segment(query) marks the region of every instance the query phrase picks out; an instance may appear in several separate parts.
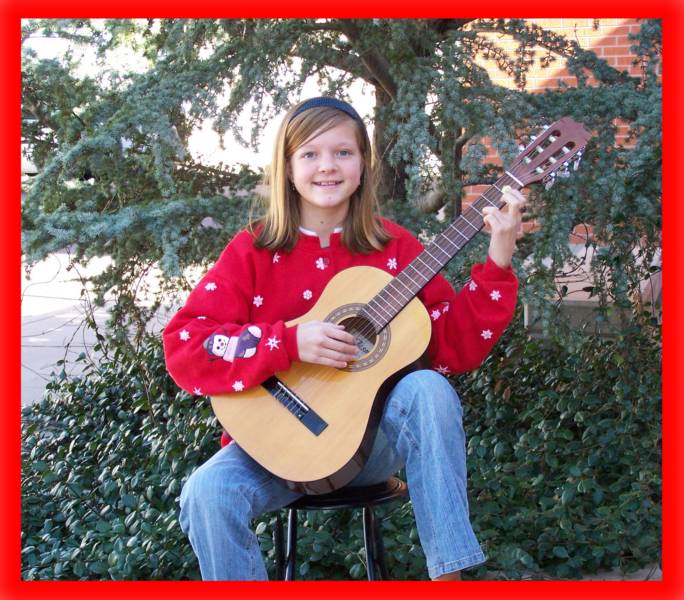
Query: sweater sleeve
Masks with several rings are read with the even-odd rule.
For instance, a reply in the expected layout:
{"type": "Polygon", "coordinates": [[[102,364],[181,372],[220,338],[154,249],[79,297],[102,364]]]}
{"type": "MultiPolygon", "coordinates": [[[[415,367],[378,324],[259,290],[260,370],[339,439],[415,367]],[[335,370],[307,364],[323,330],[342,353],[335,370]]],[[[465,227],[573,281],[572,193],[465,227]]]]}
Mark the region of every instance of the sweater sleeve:
{"type": "MultiPolygon", "coordinates": [[[[428,352],[432,368],[446,375],[467,372],[480,366],[513,318],[517,299],[518,281],[511,268],[501,268],[488,257],[485,262],[476,264],[472,267],[470,280],[457,293],[441,273],[436,275],[418,295],[428,311],[432,322],[432,331],[428,352]]],[[[415,238],[408,244],[411,260],[422,251],[422,245],[415,238]]],[[[405,264],[410,261],[401,261],[405,264]]]]}
{"type": "Polygon", "coordinates": [[[288,369],[293,360],[298,360],[296,336],[296,326],[288,328],[282,320],[272,323],[253,323],[249,321],[253,295],[255,258],[250,235],[243,231],[230,242],[216,263],[204,276],[190,294],[185,304],[170,320],[163,333],[164,348],[167,370],[180,388],[197,395],[209,395],[236,392],[258,385],[276,372],[288,369]]]}

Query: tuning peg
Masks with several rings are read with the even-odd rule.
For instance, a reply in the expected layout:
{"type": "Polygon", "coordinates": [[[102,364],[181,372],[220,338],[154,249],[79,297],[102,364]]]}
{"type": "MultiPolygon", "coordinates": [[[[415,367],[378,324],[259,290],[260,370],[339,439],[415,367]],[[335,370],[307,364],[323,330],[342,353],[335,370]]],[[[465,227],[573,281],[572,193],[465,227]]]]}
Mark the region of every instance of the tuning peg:
{"type": "Polygon", "coordinates": [[[559,178],[560,177],[566,178],[570,176],[571,174],[569,170],[569,163],[570,162],[566,161],[558,172],[557,174],[559,178]]]}
{"type": "Polygon", "coordinates": [[[533,141],[535,141],[537,138],[537,136],[532,135],[531,137],[530,135],[530,140],[533,141]]]}
{"type": "Polygon", "coordinates": [[[544,125],[543,128],[543,130],[547,130],[550,126],[551,125],[544,125]]]}
{"type": "Polygon", "coordinates": [[[555,184],[556,180],[556,173],[552,172],[544,178],[543,182],[544,184],[545,190],[548,190],[555,184]]]}
{"type": "Polygon", "coordinates": [[[581,150],[576,154],[576,158],[573,165],[573,170],[577,170],[581,161],[583,152],[581,150]]]}
{"type": "Polygon", "coordinates": [[[521,144],[518,146],[518,150],[521,152],[525,150],[527,148],[523,145],[521,144]]]}

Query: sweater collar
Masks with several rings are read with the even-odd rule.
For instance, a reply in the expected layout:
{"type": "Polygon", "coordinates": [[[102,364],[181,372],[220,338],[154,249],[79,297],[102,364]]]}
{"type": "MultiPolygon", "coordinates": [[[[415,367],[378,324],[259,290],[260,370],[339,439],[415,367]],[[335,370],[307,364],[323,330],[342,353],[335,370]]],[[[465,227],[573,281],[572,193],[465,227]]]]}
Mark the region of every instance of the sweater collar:
{"type": "MultiPolygon", "coordinates": [[[[300,237],[300,242],[304,243],[308,246],[313,246],[314,244],[318,248],[324,248],[329,246],[323,246],[317,233],[313,231],[300,226],[299,230],[302,235],[300,237]]],[[[330,246],[339,245],[340,240],[343,229],[342,227],[335,227],[330,236],[330,246]]]]}

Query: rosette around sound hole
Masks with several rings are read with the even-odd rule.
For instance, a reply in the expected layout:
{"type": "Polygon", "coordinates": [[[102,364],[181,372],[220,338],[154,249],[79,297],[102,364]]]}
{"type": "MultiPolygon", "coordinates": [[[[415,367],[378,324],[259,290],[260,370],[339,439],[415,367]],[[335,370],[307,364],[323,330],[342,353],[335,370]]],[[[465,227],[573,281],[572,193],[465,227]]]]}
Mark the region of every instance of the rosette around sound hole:
{"type": "Polygon", "coordinates": [[[391,337],[389,325],[385,327],[377,334],[372,323],[360,313],[364,305],[347,305],[339,308],[330,315],[326,320],[343,325],[346,331],[355,337],[358,350],[355,360],[349,364],[345,371],[360,371],[370,367],[381,359],[387,351],[391,337]]]}

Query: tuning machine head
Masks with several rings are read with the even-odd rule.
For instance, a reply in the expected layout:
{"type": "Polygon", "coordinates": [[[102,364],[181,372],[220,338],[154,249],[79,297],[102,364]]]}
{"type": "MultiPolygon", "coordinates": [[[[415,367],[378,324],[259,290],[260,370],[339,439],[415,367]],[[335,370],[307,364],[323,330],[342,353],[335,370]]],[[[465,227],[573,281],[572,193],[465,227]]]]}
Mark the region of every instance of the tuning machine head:
{"type": "Polygon", "coordinates": [[[579,167],[582,157],[583,153],[582,149],[576,153],[575,158],[573,165],[573,170],[577,170],[579,167]]]}
{"type": "Polygon", "coordinates": [[[555,184],[556,180],[556,173],[555,171],[550,173],[541,181],[544,185],[545,190],[548,190],[555,184]]]}

